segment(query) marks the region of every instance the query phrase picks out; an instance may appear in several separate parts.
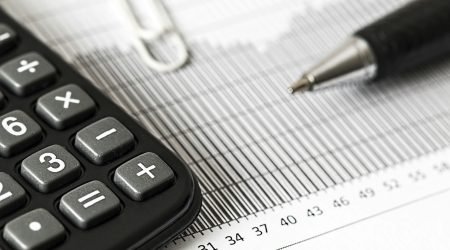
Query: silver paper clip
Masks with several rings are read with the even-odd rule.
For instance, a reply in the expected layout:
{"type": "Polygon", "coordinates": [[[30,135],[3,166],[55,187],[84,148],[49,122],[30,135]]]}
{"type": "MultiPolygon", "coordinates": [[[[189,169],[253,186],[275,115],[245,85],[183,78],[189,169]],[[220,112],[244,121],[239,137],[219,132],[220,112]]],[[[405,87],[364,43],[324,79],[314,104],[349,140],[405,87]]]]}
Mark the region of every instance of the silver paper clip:
{"type": "Polygon", "coordinates": [[[185,64],[188,60],[189,54],[187,46],[181,35],[175,26],[161,0],[148,0],[153,13],[151,13],[154,20],[158,22],[158,26],[151,30],[142,26],[139,21],[137,16],[130,5],[129,0],[120,0],[123,9],[128,18],[133,29],[136,34],[136,39],[133,39],[135,48],[146,64],[151,68],[159,72],[167,72],[176,70],[185,64]],[[169,62],[164,62],[156,59],[148,49],[147,45],[162,38],[164,36],[170,36],[177,51],[176,58],[169,62]]]}

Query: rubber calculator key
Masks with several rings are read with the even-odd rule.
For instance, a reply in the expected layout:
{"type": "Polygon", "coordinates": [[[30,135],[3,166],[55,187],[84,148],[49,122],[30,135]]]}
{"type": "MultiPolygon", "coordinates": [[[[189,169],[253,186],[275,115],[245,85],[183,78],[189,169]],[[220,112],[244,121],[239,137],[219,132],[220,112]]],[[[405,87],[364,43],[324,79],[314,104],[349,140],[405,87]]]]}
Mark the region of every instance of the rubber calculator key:
{"type": "Polygon", "coordinates": [[[54,128],[59,129],[64,129],[77,124],[92,115],[95,111],[95,104],[91,97],[83,90],[78,86],[74,84],[70,84],[52,91],[39,98],[37,102],[36,111],[44,120],[54,128]]]}
{"type": "Polygon", "coordinates": [[[76,134],[75,143],[76,148],[80,151],[91,161],[96,164],[102,164],[116,159],[134,147],[134,136],[124,125],[114,118],[110,117],[107,117],[88,126],[83,129],[76,134]]]}
{"type": "Polygon", "coordinates": [[[106,220],[120,212],[120,202],[116,195],[107,187],[99,181],[91,181],[71,191],[63,196],[59,205],[59,208],[63,214],[69,218],[74,224],[80,228],[86,229],[94,226],[106,220]]]}
{"type": "Polygon", "coordinates": [[[114,177],[114,182],[129,196],[134,200],[141,201],[164,189],[174,181],[175,177],[171,168],[154,153],[147,152],[136,157],[118,167],[115,172],[114,177]]]}
{"type": "Polygon", "coordinates": [[[21,175],[34,187],[41,192],[47,193],[55,190],[64,185],[68,184],[80,176],[81,172],[81,163],[70,153],[66,149],[59,145],[52,145],[41,150],[29,156],[24,160],[22,161],[20,171],[21,175]]]}
{"type": "Polygon", "coordinates": [[[7,157],[20,153],[23,150],[35,145],[41,139],[42,135],[42,130],[40,126],[31,118],[24,112],[19,110],[15,110],[4,115],[0,117],[0,156],[7,157]]]}
{"type": "Polygon", "coordinates": [[[9,175],[3,172],[0,172],[0,183],[1,187],[0,202],[0,218],[16,210],[23,206],[26,202],[26,194],[24,189],[9,175]]]}
{"type": "Polygon", "coordinates": [[[56,69],[44,58],[39,54],[35,52],[31,52],[12,59],[1,66],[0,67],[0,78],[5,85],[13,92],[17,95],[21,96],[28,95],[52,83],[56,75],[56,69]]]}
{"type": "Polygon", "coordinates": [[[0,55],[6,52],[12,48],[17,44],[17,33],[7,25],[2,23],[0,23],[0,55]]]}
{"type": "Polygon", "coordinates": [[[3,237],[10,245],[19,250],[31,250],[50,249],[64,241],[65,235],[65,230],[62,224],[52,215],[45,209],[40,208],[27,213],[7,223],[3,232],[3,237]]]}

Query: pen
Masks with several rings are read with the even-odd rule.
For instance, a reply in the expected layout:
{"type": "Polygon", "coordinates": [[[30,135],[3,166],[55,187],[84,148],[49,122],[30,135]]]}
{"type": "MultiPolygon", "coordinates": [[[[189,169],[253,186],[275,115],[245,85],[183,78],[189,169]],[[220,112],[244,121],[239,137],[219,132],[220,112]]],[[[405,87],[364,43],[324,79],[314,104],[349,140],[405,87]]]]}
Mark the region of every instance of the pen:
{"type": "Polygon", "coordinates": [[[327,57],[305,73],[294,83],[289,88],[289,92],[312,90],[319,86],[324,87],[347,81],[375,81],[398,72],[411,69],[420,65],[426,64],[450,54],[450,0],[416,0],[391,13],[386,16],[354,33],[344,44],[327,57]]]}

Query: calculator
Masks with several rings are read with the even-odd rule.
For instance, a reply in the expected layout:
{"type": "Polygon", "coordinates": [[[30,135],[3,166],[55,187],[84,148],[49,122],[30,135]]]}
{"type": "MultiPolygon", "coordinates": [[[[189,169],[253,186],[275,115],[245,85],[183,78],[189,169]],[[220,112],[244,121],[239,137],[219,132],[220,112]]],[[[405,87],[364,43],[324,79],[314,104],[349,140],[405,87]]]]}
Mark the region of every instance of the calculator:
{"type": "Polygon", "coordinates": [[[110,249],[153,249],[159,247],[185,229],[197,217],[201,204],[201,193],[195,177],[183,161],[98,90],[57,55],[0,9],[0,229],[0,249],[63,249],[67,250],[110,249]]]}

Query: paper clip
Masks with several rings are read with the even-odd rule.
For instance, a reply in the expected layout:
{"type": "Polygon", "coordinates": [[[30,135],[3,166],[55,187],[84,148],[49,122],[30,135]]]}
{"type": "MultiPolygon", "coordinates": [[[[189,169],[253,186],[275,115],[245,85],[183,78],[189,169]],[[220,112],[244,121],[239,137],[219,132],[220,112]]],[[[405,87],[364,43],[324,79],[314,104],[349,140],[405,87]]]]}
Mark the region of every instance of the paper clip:
{"type": "Polygon", "coordinates": [[[161,0],[149,0],[150,6],[152,10],[152,19],[158,22],[158,26],[153,30],[143,27],[140,23],[137,16],[130,5],[129,0],[120,0],[124,11],[128,18],[136,35],[136,39],[134,39],[135,48],[145,63],[151,68],[159,72],[167,72],[176,70],[185,64],[188,60],[189,54],[187,46],[171,19],[169,14],[166,9],[161,0]],[[169,36],[177,50],[176,58],[169,62],[163,62],[156,59],[148,49],[147,45],[162,38],[164,36],[169,36]]]}

